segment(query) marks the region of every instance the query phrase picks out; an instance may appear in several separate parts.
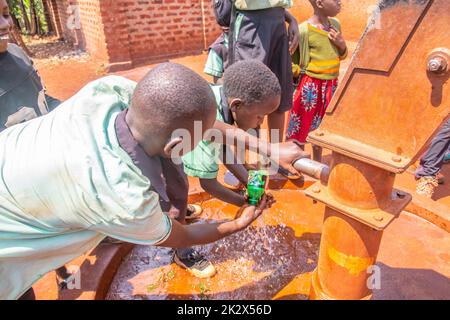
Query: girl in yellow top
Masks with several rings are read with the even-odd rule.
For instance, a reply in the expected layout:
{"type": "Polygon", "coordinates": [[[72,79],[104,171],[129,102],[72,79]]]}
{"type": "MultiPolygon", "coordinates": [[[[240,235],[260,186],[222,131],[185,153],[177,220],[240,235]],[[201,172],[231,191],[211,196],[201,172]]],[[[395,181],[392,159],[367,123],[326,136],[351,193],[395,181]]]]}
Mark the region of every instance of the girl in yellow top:
{"type": "MultiPolygon", "coordinates": [[[[293,107],[290,113],[290,120],[287,132],[287,140],[296,140],[302,144],[306,143],[306,139],[310,131],[317,129],[320,124],[337,86],[340,66],[340,60],[345,59],[348,51],[345,40],[342,35],[339,21],[334,17],[340,12],[341,6],[340,0],[309,0],[314,9],[314,15],[300,26],[300,37],[299,46],[293,57],[293,66],[294,76],[299,84],[294,95],[293,107]]],[[[314,148],[314,158],[320,161],[321,148],[314,148]]]]}

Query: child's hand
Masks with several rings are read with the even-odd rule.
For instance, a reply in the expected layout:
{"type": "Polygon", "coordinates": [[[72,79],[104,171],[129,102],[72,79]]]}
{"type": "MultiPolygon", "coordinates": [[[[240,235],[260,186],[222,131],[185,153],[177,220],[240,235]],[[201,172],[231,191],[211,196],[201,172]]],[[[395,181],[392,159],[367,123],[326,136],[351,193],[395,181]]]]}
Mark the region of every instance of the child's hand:
{"type": "Polygon", "coordinates": [[[273,195],[268,193],[262,197],[260,202],[257,207],[253,206],[245,205],[241,208],[237,214],[236,218],[236,222],[240,230],[244,229],[250,225],[254,221],[262,214],[264,210],[269,209],[275,202],[273,195]]]}
{"type": "Polygon", "coordinates": [[[347,49],[347,46],[344,38],[343,37],[342,33],[333,27],[331,27],[329,32],[328,35],[328,36],[331,41],[338,49],[341,56],[344,55],[347,49]]]}
{"type": "Polygon", "coordinates": [[[281,143],[271,145],[271,159],[276,162],[282,167],[290,171],[294,175],[296,174],[296,170],[292,166],[293,162],[299,159],[304,158],[310,158],[310,154],[302,150],[299,144],[295,141],[289,141],[281,143]]]}
{"type": "Polygon", "coordinates": [[[298,23],[293,21],[294,22],[289,23],[288,31],[289,45],[289,51],[291,55],[296,51],[299,45],[299,37],[300,33],[299,32],[299,28],[298,23]]]}
{"type": "Polygon", "coordinates": [[[294,16],[287,10],[285,10],[285,17],[286,21],[288,24],[288,33],[289,47],[289,51],[291,55],[296,51],[299,45],[299,35],[300,37],[299,27],[298,23],[294,16]]]}

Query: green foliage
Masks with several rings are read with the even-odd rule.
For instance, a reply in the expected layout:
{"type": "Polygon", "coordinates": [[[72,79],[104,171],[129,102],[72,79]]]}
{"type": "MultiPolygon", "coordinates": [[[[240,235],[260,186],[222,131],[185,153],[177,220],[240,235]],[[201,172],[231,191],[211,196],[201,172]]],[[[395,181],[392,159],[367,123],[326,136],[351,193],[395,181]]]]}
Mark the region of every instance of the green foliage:
{"type": "Polygon", "coordinates": [[[19,22],[22,33],[32,34],[32,31],[30,27],[32,23],[32,10],[31,1],[33,1],[34,7],[34,11],[37,17],[37,24],[35,34],[39,31],[41,35],[48,32],[48,23],[46,20],[44,9],[43,0],[7,0],[11,13],[19,22]],[[25,21],[27,19],[28,23],[25,21]]]}
{"type": "Polygon", "coordinates": [[[21,17],[22,12],[19,4],[19,0],[7,0],[7,1],[11,14],[13,14],[16,18],[21,17]]]}
{"type": "Polygon", "coordinates": [[[146,288],[148,293],[150,293],[152,292],[159,287],[175,278],[175,272],[172,270],[171,270],[166,273],[163,272],[155,283],[149,285],[148,284],[146,288]]]}
{"type": "Polygon", "coordinates": [[[202,282],[199,284],[200,294],[199,296],[201,300],[209,300],[209,298],[207,294],[210,290],[209,289],[206,285],[206,284],[202,282]]]}

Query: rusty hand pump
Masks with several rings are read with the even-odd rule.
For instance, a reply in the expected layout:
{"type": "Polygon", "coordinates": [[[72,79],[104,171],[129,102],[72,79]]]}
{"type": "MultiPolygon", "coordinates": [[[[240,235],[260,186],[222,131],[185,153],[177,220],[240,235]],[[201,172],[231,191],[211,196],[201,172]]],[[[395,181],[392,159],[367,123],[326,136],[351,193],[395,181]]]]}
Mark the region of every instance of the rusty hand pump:
{"type": "Polygon", "coordinates": [[[420,157],[439,128],[449,116],[450,105],[448,81],[449,76],[450,14],[447,0],[386,0],[379,3],[380,9],[367,28],[359,43],[347,72],[335,95],[319,130],[309,135],[308,142],[332,150],[332,159],[328,178],[328,167],[302,159],[293,164],[296,169],[322,179],[305,191],[308,196],[326,205],[318,265],[313,273],[310,297],[314,299],[371,299],[372,291],[368,285],[369,271],[376,261],[384,229],[400,214],[412,199],[411,195],[394,188],[396,174],[403,172],[420,157]]]}
{"type": "Polygon", "coordinates": [[[428,71],[436,74],[437,75],[446,75],[449,70],[450,50],[449,50],[445,48],[440,48],[432,51],[428,59],[428,71]]]}

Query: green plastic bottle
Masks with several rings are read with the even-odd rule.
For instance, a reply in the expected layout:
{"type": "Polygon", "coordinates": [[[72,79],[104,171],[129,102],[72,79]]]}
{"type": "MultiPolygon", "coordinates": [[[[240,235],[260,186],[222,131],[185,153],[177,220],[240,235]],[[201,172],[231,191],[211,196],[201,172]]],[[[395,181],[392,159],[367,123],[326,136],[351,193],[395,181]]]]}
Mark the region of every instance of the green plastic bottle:
{"type": "Polygon", "coordinates": [[[250,205],[258,205],[267,188],[269,175],[267,170],[253,170],[249,172],[249,177],[248,181],[247,188],[248,201],[250,205]]]}

